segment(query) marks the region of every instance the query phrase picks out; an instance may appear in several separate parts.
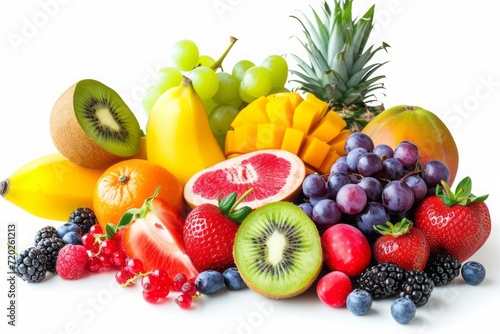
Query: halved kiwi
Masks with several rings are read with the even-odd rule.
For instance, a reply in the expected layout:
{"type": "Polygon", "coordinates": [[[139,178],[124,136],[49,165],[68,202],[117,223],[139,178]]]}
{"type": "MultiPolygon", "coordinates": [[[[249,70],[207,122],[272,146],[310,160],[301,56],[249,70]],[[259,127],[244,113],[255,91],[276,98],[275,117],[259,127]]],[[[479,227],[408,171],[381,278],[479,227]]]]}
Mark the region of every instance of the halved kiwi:
{"type": "Polygon", "coordinates": [[[90,79],[85,79],[79,81],[67,89],[58,99],[52,109],[50,120],[50,131],[55,147],[69,160],[86,168],[106,168],[113,164],[136,154],[139,150],[141,133],[140,125],[136,117],[116,91],[96,80],[90,79]]]}
{"type": "Polygon", "coordinates": [[[278,299],[288,298],[296,296],[307,290],[314,282],[321,270],[323,261],[321,244],[321,240],[317,228],[310,218],[292,202],[280,201],[261,206],[249,214],[241,224],[236,235],[233,252],[235,263],[243,279],[249,288],[267,297],[278,299]]]}

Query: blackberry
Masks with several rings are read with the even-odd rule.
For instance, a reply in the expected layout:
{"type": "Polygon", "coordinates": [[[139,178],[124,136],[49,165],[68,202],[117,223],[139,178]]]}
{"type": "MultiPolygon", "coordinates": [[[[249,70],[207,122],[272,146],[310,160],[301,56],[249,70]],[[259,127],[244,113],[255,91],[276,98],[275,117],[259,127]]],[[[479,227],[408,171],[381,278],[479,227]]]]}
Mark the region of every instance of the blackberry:
{"type": "Polygon", "coordinates": [[[441,286],[450,284],[452,280],[456,278],[460,273],[461,265],[460,261],[451,255],[445,252],[439,252],[431,256],[424,270],[434,283],[435,286],[441,286]]]}
{"type": "Polygon", "coordinates": [[[98,223],[96,216],[93,210],[89,208],[80,207],[73,211],[70,216],[68,220],[69,223],[74,223],[80,226],[82,235],[87,234],[92,226],[98,223]]]}
{"type": "Polygon", "coordinates": [[[55,267],[59,251],[65,244],[61,238],[57,237],[46,238],[41,240],[36,246],[41,252],[43,254],[47,256],[46,270],[50,272],[55,273],[55,267]]]}
{"type": "Polygon", "coordinates": [[[27,248],[17,255],[14,265],[10,266],[14,273],[23,280],[29,283],[39,283],[44,279],[46,275],[46,271],[47,255],[43,254],[38,248],[34,247],[27,248]]]}
{"type": "Polygon", "coordinates": [[[387,262],[374,265],[364,270],[358,278],[357,282],[358,282],[360,288],[370,293],[375,300],[392,296],[398,293],[402,282],[404,278],[405,271],[399,265],[392,263],[387,262]]]}
{"type": "Polygon", "coordinates": [[[424,271],[416,270],[412,270],[405,273],[405,277],[401,285],[401,289],[399,293],[399,297],[403,297],[408,298],[413,301],[416,305],[418,307],[425,305],[428,301],[434,288],[434,284],[432,280],[424,271]]]}
{"type": "Polygon", "coordinates": [[[37,231],[35,235],[34,246],[36,246],[42,239],[54,237],[58,237],[57,230],[54,226],[46,226],[37,231]]]}

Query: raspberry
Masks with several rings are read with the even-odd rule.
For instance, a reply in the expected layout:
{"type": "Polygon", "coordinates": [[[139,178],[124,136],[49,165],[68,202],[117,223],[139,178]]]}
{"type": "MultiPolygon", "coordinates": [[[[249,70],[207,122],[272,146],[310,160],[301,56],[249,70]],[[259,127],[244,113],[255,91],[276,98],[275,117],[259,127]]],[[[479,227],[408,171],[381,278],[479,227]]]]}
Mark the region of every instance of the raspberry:
{"type": "Polygon", "coordinates": [[[56,267],[56,271],[58,275],[64,279],[72,280],[80,278],[85,272],[85,268],[88,258],[88,254],[84,246],[80,245],[67,244],[60,250],[57,258],[56,267]]]}

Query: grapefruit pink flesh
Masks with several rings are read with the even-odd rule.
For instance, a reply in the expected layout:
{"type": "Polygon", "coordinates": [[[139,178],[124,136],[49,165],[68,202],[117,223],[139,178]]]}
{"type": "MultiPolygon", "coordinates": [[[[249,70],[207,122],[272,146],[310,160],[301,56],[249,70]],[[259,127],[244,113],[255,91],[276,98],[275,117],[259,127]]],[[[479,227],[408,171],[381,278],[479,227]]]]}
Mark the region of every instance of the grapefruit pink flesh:
{"type": "Polygon", "coordinates": [[[184,190],[184,196],[187,203],[193,208],[204,203],[210,203],[216,205],[219,197],[223,198],[234,191],[240,196],[252,187],[252,192],[242,201],[242,205],[247,205],[253,209],[265,204],[281,200],[294,200],[299,193],[306,172],[304,163],[298,156],[284,150],[274,149],[269,149],[252,152],[228,159],[195,174],[186,184],[184,190]]]}

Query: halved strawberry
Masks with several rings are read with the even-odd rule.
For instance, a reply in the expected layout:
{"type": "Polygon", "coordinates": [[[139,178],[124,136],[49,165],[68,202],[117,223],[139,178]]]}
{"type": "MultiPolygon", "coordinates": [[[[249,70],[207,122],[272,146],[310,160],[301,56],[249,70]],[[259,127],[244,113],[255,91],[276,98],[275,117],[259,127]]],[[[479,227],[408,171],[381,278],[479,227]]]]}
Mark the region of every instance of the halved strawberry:
{"type": "Polygon", "coordinates": [[[195,277],[198,273],[185,251],[182,234],[183,230],[184,220],[178,211],[171,207],[168,203],[161,199],[154,196],[146,200],[142,208],[127,212],[129,221],[123,231],[122,239],[125,250],[128,257],[140,259],[143,263],[145,271],[151,271],[157,269],[162,269],[166,271],[170,277],[174,277],[177,273],[183,273],[189,278],[195,277]]]}

